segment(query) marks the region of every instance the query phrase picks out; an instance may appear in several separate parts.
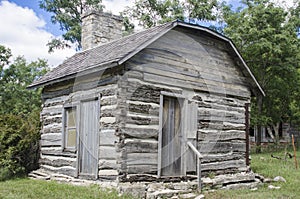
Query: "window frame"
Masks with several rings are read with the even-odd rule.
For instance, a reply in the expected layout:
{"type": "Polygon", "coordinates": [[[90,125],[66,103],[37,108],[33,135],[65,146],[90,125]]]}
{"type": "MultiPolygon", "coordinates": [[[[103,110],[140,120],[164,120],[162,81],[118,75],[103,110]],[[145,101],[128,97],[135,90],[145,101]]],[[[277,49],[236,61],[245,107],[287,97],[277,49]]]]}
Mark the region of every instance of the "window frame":
{"type": "Polygon", "coordinates": [[[78,105],[76,104],[68,104],[63,106],[63,115],[62,132],[62,151],[65,152],[71,152],[75,153],[77,151],[77,147],[78,129],[78,105]],[[75,141],[75,145],[71,147],[67,146],[68,129],[69,130],[74,130],[75,128],[76,134],[75,141]],[[69,109],[74,109],[75,111],[75,126],[69,127],[68,126],[68,110],[71,110],[69,109]]]}

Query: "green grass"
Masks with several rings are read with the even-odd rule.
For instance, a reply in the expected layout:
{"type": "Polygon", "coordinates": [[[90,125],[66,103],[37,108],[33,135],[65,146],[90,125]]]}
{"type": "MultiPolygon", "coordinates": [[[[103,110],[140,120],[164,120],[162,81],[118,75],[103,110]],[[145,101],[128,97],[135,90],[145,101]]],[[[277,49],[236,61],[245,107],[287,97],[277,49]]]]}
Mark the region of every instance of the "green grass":
{"type": "Polygon", "coordinates": [[[67,184],[54,182],[54,181],[33,180],[25,178],[23,179],[18,179],[5,181],[0,183],[0,199],[61,199],[84,199],[86,198],[91,199],[95,198],[100,199],[113,199],[118,198],[129,199],[132,197],[127,196],[123,196],[119,197],[117,191],[113,190],[108,190],[100,189],[98,185],[84,186],[75,186],[67,184]]]}
{"type": "MultiPolygon", "coordinates": [[[[262,186],[257,189],[259,190],[253,191],[248,189],[234,190],[219,190],[210,193],[206,193],[206,198],[228,198],[233,199],[238,198],[253,199],[257,199],[274,198],[279,199],[296,198],[300,198],[300,167],[296,171],[294,159],[280,160],[271,157],[271,154],[284,158],[284,152],[279,152],[273,153],[267,152],[269,153],[256,154],[252,154],[251,167],[253,171],[266,177],[273,178],[277,176],[281,176],[285,178],[287,182],[273,182],[262,186]],[[273,190],[268,189],[269,184],[282,187],[278,190],[271,189],[273,190]]],[[[297,157],[298,163],[300,163],[299,152],[298,150],[297,157]]],[[[294,152],[288,151],[292,154],[294,152]]]]}
{"type": "MultiPolygon", "coordinates": [[[[232,199],[258,199],[273,198],[277,199],[300,198],[300,169],[296,170],[295,168],[294,159],[280,160],[272,158],[271,154],[284,158],[284,152],[271,153],[267,152],[268,153],[256,154],[252,154],[251,167],[254,171],[266,177],[273,178],[277,176],[281,176],[285,178],[287,182],[275,182],[269,183],[275,186],[279,186],[282,188],[278,190],[271,190],[267,188],[269,184],[265,184],[254,191],[248,189],[234,190],[219,190],[212,192],[205,193],[206,198],[213,199],[229,198],[232,199]]],[[[116,198],[131,199],[133,198],[129,196],[121,196],[120,198],[115,190],[105,190],[96,185],[88,186],[74,186],[67,184],[50,181],[30,180],[32,179],[23,178],[25,179],[17,179],[0,182],[0,199],[46,199],[50,198],[57,199],[78,199],[87,198],[114,199],[116,198]]],[[[300,164],[300,154],[298,150],[297,157],[300,164]]],[[[291,150],[288,151],[293,154],[291,150]]]]}

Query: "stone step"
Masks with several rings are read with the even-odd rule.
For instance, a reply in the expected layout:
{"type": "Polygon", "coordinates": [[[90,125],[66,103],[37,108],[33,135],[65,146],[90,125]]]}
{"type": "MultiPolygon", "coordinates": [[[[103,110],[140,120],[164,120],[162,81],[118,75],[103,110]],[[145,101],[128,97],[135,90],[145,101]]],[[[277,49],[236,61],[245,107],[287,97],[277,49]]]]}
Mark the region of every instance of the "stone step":
{"type": "Polygon", "coordinates": [[[41,171],[42,170],[35,170],[28,174],[28,177],[34,179],[49,180],[50,180],[50,175],[46,173],[41,171]]]}

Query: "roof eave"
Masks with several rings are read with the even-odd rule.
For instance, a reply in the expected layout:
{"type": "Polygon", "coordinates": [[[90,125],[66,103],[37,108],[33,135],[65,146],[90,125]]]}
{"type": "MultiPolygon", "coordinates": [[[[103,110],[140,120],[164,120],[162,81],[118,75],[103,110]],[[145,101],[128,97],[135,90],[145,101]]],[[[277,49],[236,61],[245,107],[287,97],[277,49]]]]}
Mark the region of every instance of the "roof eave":
{"type": "Polygon", "coordinates": [[[93,73],[98,72],[102,70],[106,70],[107,68],[111,68],[119,65],[117,61],[116,63],[115,61],[113,62],[100,64],[100,65],[93,66],[93,67],[86,70],[80,71],[76,73],[65,76],[51,80],[34,84],[34,83],[28,86],[27,89],[33,89],[50,85],[64,81],[66,81],[74,78],[79,77],[93,73]]]}

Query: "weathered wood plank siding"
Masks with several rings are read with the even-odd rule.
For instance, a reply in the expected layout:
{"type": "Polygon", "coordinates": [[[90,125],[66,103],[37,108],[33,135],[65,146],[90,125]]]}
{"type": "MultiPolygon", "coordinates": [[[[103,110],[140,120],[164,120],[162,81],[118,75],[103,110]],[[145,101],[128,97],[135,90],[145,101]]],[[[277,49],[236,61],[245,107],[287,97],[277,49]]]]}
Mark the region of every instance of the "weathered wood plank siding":
{"type": "MultiPolygon", "coordinates": [[[[203,35],[195,34],[182,28],[176,28],[169,32],[125,63],[126,71],[121,82],[122,91],[126,92],[126,99],[122,99],[126,104],[126,108],[122,108],[124,112],[124,126],[121,130],[120,137],[122,144],[118,149],[123,151],[120,160],[122,164],[122,172],[130,174],[157,174],[158,155],[159,112],[161,91],[180,94],[187,100],[191,100],[197,104],[197,134],[193,140],[199,150],[204,156],[202,163],[203,175],[209,172],[220,173],[230,173],[246,169],[245,158],[245,112],[244,105],[249,102],[251,93],[246,79],[243,75],[231,56],[227,45],[219,40],[203,35]]],[[[195,172],[195,167],[188,167],[188,172],[195,172]]]]}

